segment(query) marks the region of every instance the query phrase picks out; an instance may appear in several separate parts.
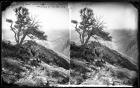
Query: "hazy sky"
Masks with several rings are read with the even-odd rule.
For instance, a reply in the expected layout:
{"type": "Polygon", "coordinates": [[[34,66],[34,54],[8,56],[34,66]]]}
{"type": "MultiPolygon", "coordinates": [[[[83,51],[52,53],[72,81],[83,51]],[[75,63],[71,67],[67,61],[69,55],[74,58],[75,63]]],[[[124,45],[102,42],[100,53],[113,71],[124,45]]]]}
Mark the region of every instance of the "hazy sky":
{"type": "MultiPolygon", "coordinates": [[[[51,48],[59,51],[63,49],[63,46],[69,37],[69,29],[68,25],[69,19],[69,12],[68,8],[67,3],[53,3],[49,2],[49,3],[42,2],[42,3],[39,2],[35,3],[31,3],[33,2],[28,3],[24,2],[26,3],[14,3],[4,11],[2,13],[2,39],[7,40],[11,40],[9,41],[15,42],[13,33],[10,29],[10,24],[6,22],[6,18],[11,19],[15,21],[16,19],[15,12],[13,10],[18,7],[21,6],[23,6],[29,9],[30,15],[36,19],[36,21],[39,21],[40,26],[40,30],[44,31],[45,33],[48,37],[48,41],[36,41],[39,42],[41,44],[42,44],[51,48]],[[41,5],[41,4],[45,4],[46,5],[41,5]]],[[[25,38],[28,39],[28,37],[25,38]]]]}
{"type": "MultiPolygon", "coordinates": [[[[52,35],[52,33],[54,33],[63,30],[61,31],[67,30],[65,31],[69,31],[68,28],[69,17],[68,12],[67,4],[61,5],[57,5],[54,3],[53,2],[50,6],[50,4],[48,5],[42,6],[44,5],[25,5],[21,4],[13,6],[10,7],[5,10],[7,11],[2,12],[2,28],[4,33],[5,33],[7,34],[3,35],[3,37],[7,37],[6,39],[11,37],[12,36],[11,33],[13,31],[9,31],[10,27],[10,24],[6,22],[6,18],[16,20],[15,13],[13,10],[15,8],[19,6],[23,6],[29,9],[30,15],[36,19],[36,21],[38,20],[41,27],[40,26],[40,30],[45,31],[45,32],[48,36],[48,40],[50,40],[54,38],[52,37],[57,37],[52,35]]],[[[58,37],[56,38],[60,37],[62,36],[57,36],[58,37]]],[[[38,2],[37,4],[39,4],[38,2]]]]}
{"type": "Polygon", "coordinates": [[[128,3],[73,3],[70,5],[71,11],[71,19],[80,21],[80,12],[79,14],[80,9],[85,8],[83,7],[87,7],[93,9],[93,11],[97,17],[104,21],[106,28],[106,30],[120,29],[124,28],[127,29],[137,29],[137,20],[138,22],[137,17],[138,13],[136,8],[132,5],[128,3]]]}
{"type": "MultiPolygon", "coordinates": [[[[110,35],[113,37],[113,42],[108,42],[100,41],[109,47],[117,50],[121,47],[118,47],[118,41],[120,42],[119,36],[117,36],[114,32],[114,30],[137,30],[138,22],[138,13],[136,8],[132,5],[128,3],[71,3],[69,7],[70,9],[70,18],[73,20],[77,20],[79,23],[81,19],[80,18],[80,9],[84,8],[85,7],[91,8],[92,9],[94,13],[97,18],[100,18],[100,20],[104,21],[105,28],[103,29],[111,34],[110,35]]],[[[79,37],[78,32],[77,34],[74,30],[75,24],[71,24],[71,40],[79,42],[79,37]]],[[[94,39],[89,39],[92,40],[94,39]]]]}
{"type": "MultiPolygon", "coordinates": [[[[13,9],[19,6],[23,6],[29,9],[30,15],[40,22],[39,24],[41,25],[40,30],[44,31],[48,36],[48,40],[51,46],[60,47],[62,40],[66,41],[69,37],[69,31],[72,30],[71,34],[71,39],[77,40],[78,39],[76,33],[75,31],[74,33],[74,26],[76,26],[69,21],[73,20],[77,20],[80,21],[79,10],[85,7],[92,8],[96,16],[102,18],[100,19],[104,21],[106,27],[105,30],[111,33],[113,37],[112,31],[116,29],[130,29],[132,30],[137,29],[137,9],[133,7],[133,5],[126,3],[125,4],[119,3],[69,3],[69,5],[68,7],[68,3],[47,3],[43,2],[42,4],[46,4],[44,5],[40,5],[40,3],[26,3],[14,4],[9,7],[4,11],[2,13],[2,39],[10,40],[14,41],[13,33],[14,32],[10,31],[10,24],[6,22],[6,18],[11,19],[15,21],[16,19],[15,13],[14,13],[13,9]],[[53,40],[57,40],[59,42],[52,42],[53,40]],[[60,43],[58,40],[59,38],[61,41],[60,43]],[[57,43],[59,43],[59,46],[57,46],[57,43]]],[[[112,47],[116,47],[113,42],[111,45],[112,47]]],[[[113,39],[115,40],[116,38],[114,37],[113,39]]]]}

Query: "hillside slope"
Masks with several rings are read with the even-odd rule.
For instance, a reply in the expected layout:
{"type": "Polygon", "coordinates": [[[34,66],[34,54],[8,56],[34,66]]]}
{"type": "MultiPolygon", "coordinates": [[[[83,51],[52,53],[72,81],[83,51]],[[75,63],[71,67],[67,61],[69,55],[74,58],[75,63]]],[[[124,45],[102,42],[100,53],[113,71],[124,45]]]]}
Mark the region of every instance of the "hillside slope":
{"type": "Polygon", "coordinates": [[[136,65],[129,59],[116,51],[104,46],[97,42],[91,42],[84,50],[84,52],[82,47],[77,45],[73,43],[71,45],[71,60],[70,65],[71,69],[70,72],[71,76],[70,81],[71,84],[82,85],[108,85],[106,86],[113,85],[128,85],[132,86],[136,80],[137,76],[138,69],[136,65]]]}
{"type": "Polygon", "coordinates": [[[55,86],[59,84],[68,84],[69,80],[69,62],[67,57],[65,57],[54,51],[46,48],[40,45],[33,41],[28,41],[27,43],[23,44],[23,46],[18,49],[17,46],[9,44],[3,41],[2,44],[2,74],[1,74],[3,82],[9,84],[15,84],[19,86],[23,86],[21,85],[28,86],[39,86],[37,87],[43,86],[47,87],[48,86],[55,86]]]}

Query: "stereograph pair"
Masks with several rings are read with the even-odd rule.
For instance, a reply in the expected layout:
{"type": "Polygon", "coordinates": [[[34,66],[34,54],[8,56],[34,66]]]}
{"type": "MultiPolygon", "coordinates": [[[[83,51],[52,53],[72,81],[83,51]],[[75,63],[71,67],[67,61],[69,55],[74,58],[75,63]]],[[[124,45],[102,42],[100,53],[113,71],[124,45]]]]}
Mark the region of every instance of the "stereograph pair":
{"type": "Polygon", "coordinates": [[[129,3],[120,3],[114,2],[112,3],[92,2],[33,2],[11,2],[2,12],[2,30],[1,53],[2,70],[1,75],[1,82],[3,86],[16,86],[21,87],[25,86],[34,87],[44,87],[75,86],[88,87],[86,86],[99,87],[106,87],[111,86],[115,87],[126,86],[133,86],[137,85],[138,77],[138,43],[137,39],[138,27],[138,10],[133,4],[129,3]]]}

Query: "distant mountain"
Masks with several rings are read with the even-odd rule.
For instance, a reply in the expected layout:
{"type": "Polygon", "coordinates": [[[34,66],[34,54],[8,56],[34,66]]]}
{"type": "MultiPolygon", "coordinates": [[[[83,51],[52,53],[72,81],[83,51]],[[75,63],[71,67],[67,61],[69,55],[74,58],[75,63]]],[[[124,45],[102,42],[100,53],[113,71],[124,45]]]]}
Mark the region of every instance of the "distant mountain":
{"type": "Polygon", "coordinates": [[[116,39],[116,43],[118,47],[118,50],[123,53],[132,58],[134,58],[132,59],[136,62],[134,63],[138,63],[138,43],[137,34],[137,30],[129,30],[123,29],[121,30],[114,30],[113,32],[114,36],[116,39]]]}
{"type": "Polygon", "coordinates": [[[67,56],[68,58],[69,56],[69,46],[68,42],[70,39],[69,30],[55,30],[54,34],[49,37],[51,39],[47,41],[51,42],[51,45],[49,46],[52,46],[52,49],[67,56]]]}

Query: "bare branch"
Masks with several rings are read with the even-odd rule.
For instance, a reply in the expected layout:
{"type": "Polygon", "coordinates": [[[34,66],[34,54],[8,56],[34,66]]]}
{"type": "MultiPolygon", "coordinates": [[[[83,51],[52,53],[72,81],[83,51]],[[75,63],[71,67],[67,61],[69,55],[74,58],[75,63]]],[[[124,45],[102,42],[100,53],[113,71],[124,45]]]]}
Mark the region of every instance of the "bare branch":
{"type": "Polygon", "coordinates": [[[31,17],[32,21],[30,25],[30,26],[35,27],[35,26],[39,27],[38,22],[39,24],[38,19],[36,22],[35,17],[31,17]]]}
{"type": "Polygon", "coordinates": [[[15,40],[18,44],[17,34],[15,30],[16,29],[12,27],[13,23],[12,22],[10,27],[11,29],[14,33],[15,40]]]}
{"type": "Polygon", "coordinates": [[[75,28],[78,34],[79,34],[80,42],[82,42],[82,33],[81,33],[79,28],[77,28],[77,21],[76,23],[76,27],[75,28]]]}

